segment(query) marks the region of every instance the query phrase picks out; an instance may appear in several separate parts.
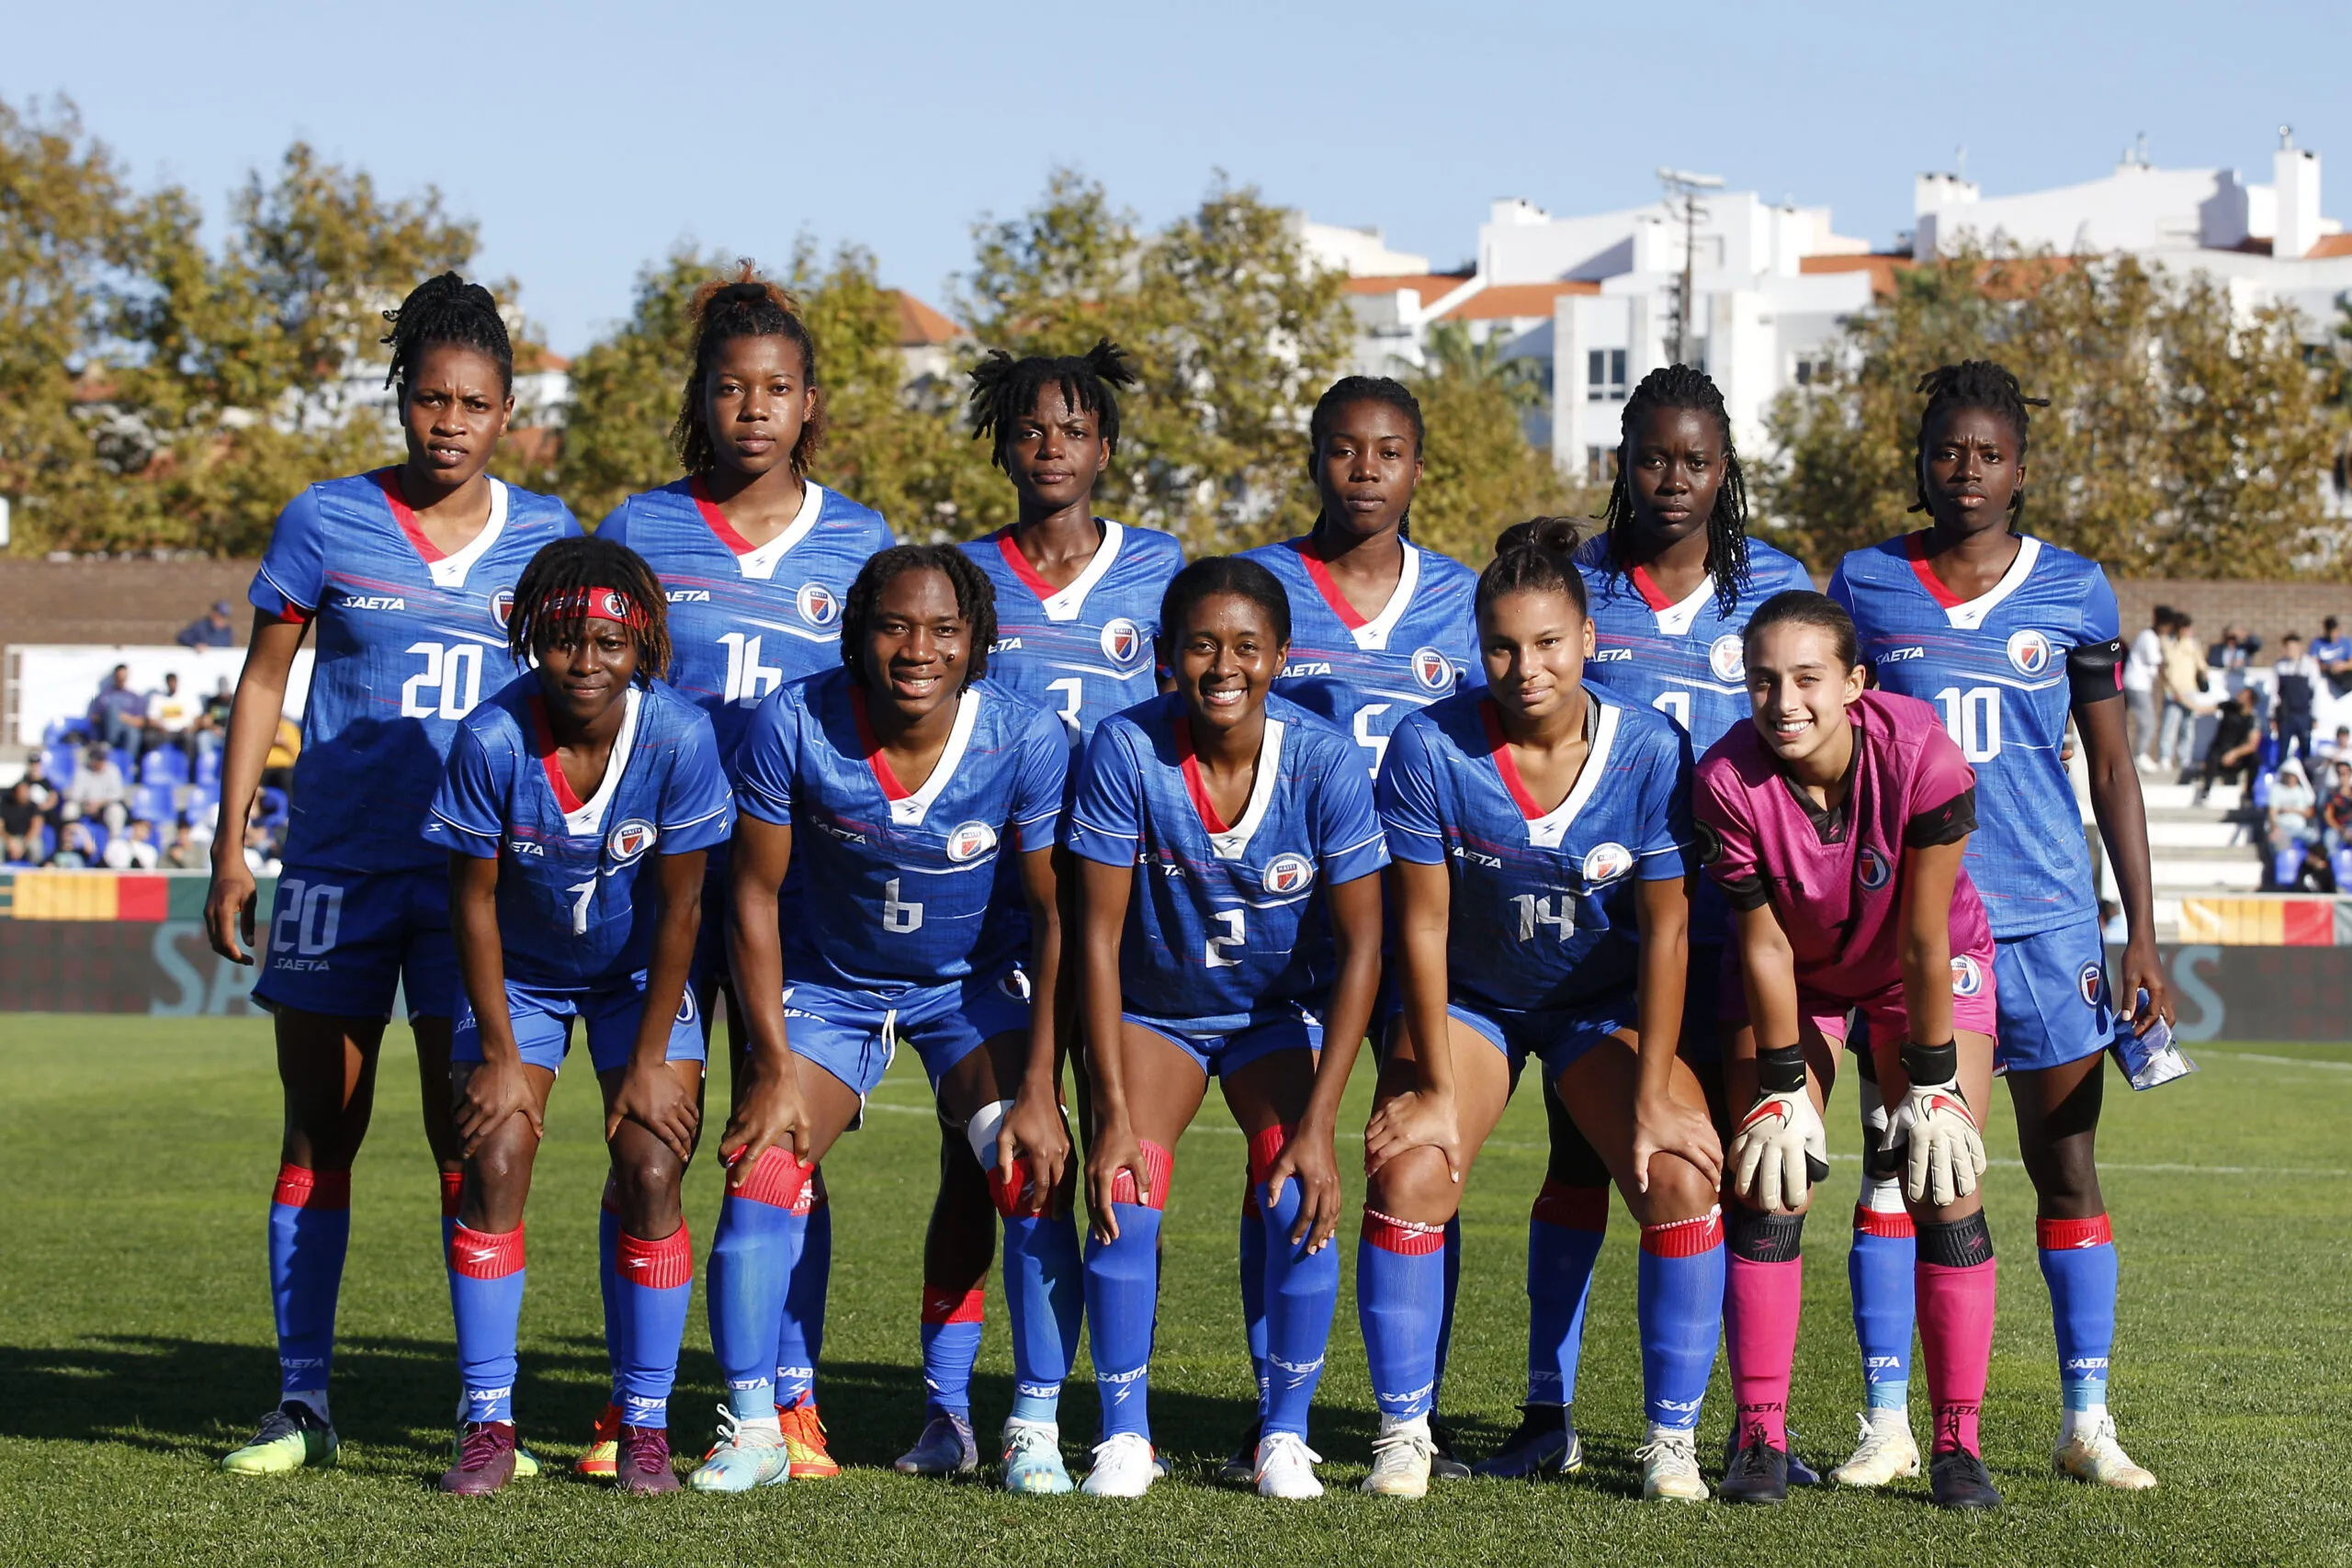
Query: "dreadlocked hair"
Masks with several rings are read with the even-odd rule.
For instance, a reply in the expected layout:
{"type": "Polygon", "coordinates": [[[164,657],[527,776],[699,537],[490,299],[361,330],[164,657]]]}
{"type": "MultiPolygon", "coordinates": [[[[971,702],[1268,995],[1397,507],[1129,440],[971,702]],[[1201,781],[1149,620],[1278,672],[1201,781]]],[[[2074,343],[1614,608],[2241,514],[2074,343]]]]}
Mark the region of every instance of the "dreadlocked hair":
{"type": "MultiPolygon", "coordinates": [[[[2028,445],[2030,407],[2050,407],[2049,399],[2026,397],[2016,376],[1997,362],[1973,359],[1941,366],[1921,376],[1914,389],[1927,397],[1915,443],[1915,502],[1907,510],[1914,513],[1928,511],[1924,468],[1929,431],[1939,415],[1960,409],[1978,409],[1993,412],[2008,422],[2018,442],[2018,462],[2022,464],[2028,445]]],[[[2012,528],[2021,516],[2025,495],[2021,485],[2012,494],[2009,510],[2012,528]]]]}
{"type": "Polygon", "coordinates": [[[946,576],[954,591],[958,612],[969,626],[969,648],[963,681],[965,690],[987,675],[989,648],[996,641],[997,623],[994,585],[962,549],[947,545],[901,545],[881,550],[867,559],[850,588],[842,612],[842,657],[854,680],[863,686],[866,683],[865,648],[885,590],[891,581],[910,572],[934,570],[946,576]]]}
{"type": "Polygon", "coordinates": [[[503,391],[512,394],[514,364],[508,331],[491,292],[481,285],[469,283],[454,270],[426,279],[412,290],[397,309],[381,312],[391,330],[379,341],[392,350],[384,385],[401,389],[402,396],[427,347],[449,344],[473,349],[492,358],[500,370],[503,391]]]}
{"type": "MultiPolygon", "coordinates": [[[[685,471],[692,476],[708,475],[718,464],[705,406],[708,380],[722,345],[741,338],[776,336],[793,342],[801,353],[804,386],[813,390],[821,388],[816,343],[789,293],[758,276],[752,261],[744,259],[733,280],[711,280],[695,291],[689,311],[694,326],[692,365],[671,437],[685,471]]],[[[795,477],[804,477],[825,438],[827,421],[823,395],[819,390],[788,457],[795,477]]]]}
{"type": "MultiPolygon", "coordinates": [[[[1306,464],[1309,479],[1317,479],[1321,449],[1341,411],[1355,402],[1383,403],[1403,413],[1412,426],[1416,458],[1421,455],[1426,438],[1426,424],[1417,398],[1395,378],[1351,375],[1340,378],[1321,396],[1311,413],[1309,428],[1310,446],[1306,464]]],[[[1399,536],[1409,540],[1410,506],[1398,524],[1399,536]]],[[[1319,528],[1322,519],[1318,514],[1316,525],[1319,528]]]]}
{"type": "Polygon", "coordinates": [[[1563,516],[1541,516],[1512,525],[1496,538],[1496,557],[1480,573],[1475,594],[1475,612],[1483,615],[1493,601],[1510,593],[1524,592],[1556,592],[1570,599],[1581,615],[1587,613],[1588,600],[1582,575],[1574,559],[1578,532],[1577,520],[1563,516]]]}
{"type": "Polygon", "coordinates": [[[1165,591],[1160,609],[1161,636],[1171,648],[1179,643],[1191,615],[1201,603],[1214,596],[1235,596],[1254,604],[1265,614],[1278,646],[1288,647],[1292,634],[1291,608],[1287,593],[1277,578],[1262,565],[1243,556],[1206,557],[1189,563],[1172,578],[1165,591]]]}
{"type": "Polygon", "coordinates": [[[641,685],[666,677],[673,654],[666,616],[666,595],[653,570],[634,550],[619,543],[591,536],[553,541],[537,551],[516,583],[506,626],[508,646],[517,662],[527,665],[565,633],[576,634],[585,622],[588,589],[614,589],[630,596],[644,619],[633,631],[639,653],[636,680],[641,685]]]}
{"type": "Polygon", "coordinates": [[[1016,359],[1004,350],[991,350],[970,372],[969,415],[974,438],[992,437],[991,462],[1001,469],[1006,468],[1009,431],[1034,412],[1044,391],[1057,387],[1069,409],[1095,414],[1105,447],[1114,451],[1121,430],[1121,413],[1114,389],[1133,388],[1139,379],[1124,351],[1104,336],[1081,356],[1030,355],[1016,359]]]}
{"type": "Polygon", "coordinates": [[[1707,522],[1708,545],[1704,566],[1714,581],[1717,612],[1728,617],[1750,584],[1747,533],[1747,506],[1742,466],[1734,445],[1730,422],[1723,395],[1706,372],[1679,363],[1652,370],[1638,384],[1623,410],[1614,472],[1603,518],[1611,570],[1628,573],[1634,564],[1627,540],[1634,516],[1628,477],[1635,433],[1652,413],[1667,409],[1697,411],[1713,417],[1723,434],[1724,472],[1707,522]]]}

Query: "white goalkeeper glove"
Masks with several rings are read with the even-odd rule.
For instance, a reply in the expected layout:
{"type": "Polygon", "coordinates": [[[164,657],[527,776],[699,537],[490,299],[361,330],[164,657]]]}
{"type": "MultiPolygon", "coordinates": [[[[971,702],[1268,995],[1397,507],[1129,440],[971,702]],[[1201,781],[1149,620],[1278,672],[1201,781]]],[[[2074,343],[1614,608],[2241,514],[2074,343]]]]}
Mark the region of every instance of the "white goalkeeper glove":
{"type": "Polygon", "coordinates": [[[1825,1179],[1828,1174],[1824,1127],[1806,1090],[1806,1075],[1800,1046],[1760,1050],[1758,1056],[1758,1095],[1736,1129],[1726,1154],[1736,1196],[1767,1213],[1792,1212],[1803,1205],[1811,1185],[1825,1179]]]}
{"type": "Polygon", "coordinates": [[[1988,1161],[1973,1114],[1958,1085],[1956,1048],[1951,1043],[1936,1047],[1906,1043],[1901,1055],[1911,1086],[1889,1122],[1876,1166],[1889,1175],[1899,1159],[1906,1164],[1905,1193],[1911,1201],[1944,1205],[1974,1192],[1988,1161]]]}

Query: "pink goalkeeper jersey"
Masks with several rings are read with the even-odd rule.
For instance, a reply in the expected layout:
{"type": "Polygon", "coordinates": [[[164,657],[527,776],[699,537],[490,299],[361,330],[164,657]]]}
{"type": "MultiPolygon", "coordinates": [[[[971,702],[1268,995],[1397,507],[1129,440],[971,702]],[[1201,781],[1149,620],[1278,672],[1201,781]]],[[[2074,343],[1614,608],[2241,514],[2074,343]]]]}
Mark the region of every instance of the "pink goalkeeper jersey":
{"type": "MultiPolygon", "coordinates": [[[[1806,990],[1857,1002],[1900,986],[1901,892],[1898,874],[1903,848],[1958,842],[1975,828],[1974,776],[1932,705],[1908,697],[1867,690],[1848,711],[1857,733],[1847,795],[1838,808],[1822,811],[1784,772],[1751,722],[1739,723],[1709,750],[1696,771],[1692,802],[1705,865],[1736,909],[1772,905],[1794,952],[1796,978],[1806,990]]],[[[1951,919],[1956,996],[1989,987],[1990,931],[1980,897],[1963,868],[1955,884],[1951,919]]]]}

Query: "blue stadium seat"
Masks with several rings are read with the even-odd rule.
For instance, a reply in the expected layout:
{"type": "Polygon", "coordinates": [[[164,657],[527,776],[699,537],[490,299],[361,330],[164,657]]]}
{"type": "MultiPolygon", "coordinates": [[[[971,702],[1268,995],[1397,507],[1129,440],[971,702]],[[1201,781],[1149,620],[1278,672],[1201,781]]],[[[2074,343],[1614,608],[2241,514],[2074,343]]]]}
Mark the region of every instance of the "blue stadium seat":
{"type": "Polygon", "coordinates": [[[184,784],[190,781],[187,755],[175,746],[164,746],[146,753],[141,761],[140,781],[147,784],[184,784]]]}
{"type": "Polygon", "coordinates": [[[140,785],[130,798],[130,812],[133,818],[165,824],[175,823],[177,814],[175,804],[175,789],[173,784],[162,783],[150,783],[140,785]]]}
{"type": "Polygon", "coordinates": [[[217,787],[220,772],[222,750],[218,747],[199,749],[193,782],[198,785],[217,787]]]}
{"type": "Polygon", "coordinates": [[[2267,808],[2275,778],[2275,771],[2266,768],[2258,773],[2254,782],[2250,797],[2252,805],[2258,808],[2267,808]]]}
{"type": "Polygon", "coordinates": [[[113,761],[127,782],[136,777],[136,766],[135,760],[130,751],[122,748],[112,748],[111,754],[113,761]]]}
{"type": "Polygon", "coordinates": [[[2302,840],[2297,839],[2287,847],[2275,852],[2273,863],[2273,886],[2277,888],[2290,888],[2306,852],[2302,840]]]}
{"type": "Polygon", "coordinates": [[[288,796],[283,790],[264,786],[259,792],[260,815],[263,825],[270,827],[282,827],[288,822],[289,818],[288,796]]]}
{"type": "Polygon", "coordinates": [[[42,743],[45,750],[68,742],[69,739],[86,732],[85,721],[78,718],[62,717],[51,721],[44,730],[42,743]]]}
{"type": "Polygon", "coordinates": [[[2352,889],[2352,844],[2347,844],[2338,849],[2334,855],[2332,864],[2339,892],[2352,889]]]}

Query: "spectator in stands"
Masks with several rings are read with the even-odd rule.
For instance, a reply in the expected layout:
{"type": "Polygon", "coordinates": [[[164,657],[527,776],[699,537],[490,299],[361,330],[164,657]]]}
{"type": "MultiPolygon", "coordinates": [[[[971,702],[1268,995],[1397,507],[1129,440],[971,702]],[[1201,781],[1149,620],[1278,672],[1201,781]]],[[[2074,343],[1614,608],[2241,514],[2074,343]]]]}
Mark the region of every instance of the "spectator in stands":
{"type": "Polygon", "coordinates": [[[217,751],[224,746],[233,708],[233,693],[229,677],[223,675],[218,679],[215,692],[205,700],[198,717],[195,731],[198,752],[217,751]]]}
{"type": "Polygon", "coordinates": [[[2306,651],[2299,633],[2289,631],[2281,640],[2281,656],[2274,664],[2281,748],[2309,762],[2311,759],[2311,733],[2318,694],[2324,677],[2319,663],[2306,651]]]}
{"type": "Polygon", "coordinates": [[[129,783],[106,745],[95,744],[89,747],[65,793],[66,803],[85,813],[94,813],[107,805],[122,800],[129,793],[129,783]]]}
{"type": "Polygon", "coordinates": [[[28,785],[37,807],[43,817],[54,823],[60,798],[58,788],[48,776],[45,760],[38,752],[28,759],[22,781],[28,785]]]}
{"type": "Polygon", "coordinates": [[[57,848],[49,863],[52,866],[64,869],[85,868],[96,864],[101,855],[96,835],[82,818],[79,807],[70,801],[62,807],[57,848]]]}
{"type": "Polygon", "coordinates": [[[141,818],[112,830],[102,856],[104,865],[114,870],[152,870],[159,863],[160,851],[153,835],[153,824],[141,818]]]}
{"type": "Polygon", "coordinates": [[[2327,682],[2330,694],[2338,697],[2352,691],[2352,638],[2342,634],[2338,616],[2329,615],[2324,619],[2322,637],[2312,645],[2310,652],[2327,682]]]}
{"type": "Polygon", "coordinates": [[[2174,613],[2168,605],[2156,605],[2153,612],[2151,624],[2135,636],[2127,653],[2122,677],[2135,758],[2142,770],[2154,772],[2155,765],[2153,750],[2157,730],[2154,694],[2162,665],[2162,639],[2169,631],[2174,613]]]}
{"type": "Polygon", "coordinates": [[[2222,708],[2216,729],[2203,763],[2195,797],[2196,805],[2204,806],[2214,784],[2223,782],[2245,785],[2257,764],[2261,743],[2257,693],[2249,686],[2237,691],[2222,708]]]}
{"type": "Polygon", "coordinates": [[[39,859],[43,812],[34,795],[29,781],[21,777],[11,785],[5,798],[0,798],[0,857],[11,863],[32,863],[39,859]]]}
{"type": "Polygon", "coordinates": [[[197,756],[195,730],[199,710],[195,699],[181,692],[176,672],[166,672],[163,688],[149,694],[140,755],[172,745],[182,751],[192,773],[197,756]]]}
{"type": "Polygon", "coordinates": [[[2339,891],[2328,852],[2319,841],[2312,840],[2304,844],[2301,857],[2293,869],[2291,878],[2281,890],[2288,892],[2333,895],[2339,891]]]}
{"type": "Polygon", "coordinates": [[[178,645],[188,648],[229,648],[233,646],[234,631],[230,604],[225,601],[215,601],[206,615],[181,630],[175,639],[178,645]]]}
{"type": "Polygon", "coordinates": [[[290,791],[294,768],[301,749],[301,735],[300,728],[293,720],[281,716],[277,722],[272,745],[265,759],[260,783],[261,788],[290,791]]]}
{"type": "Polygon", "coordinates": [[[2318,801],[2301,761],[2291,757],[2280,763],[2271,786],[2268,811],[2268,841],[2274,854],[2288,851],[2310,835],[2318,801]]]}
{"type": "Polygon", "coordinates": [[[117,664],[88,710],[88,722],[93,738],[109,748],[136,750],[145,722],[147,697],[130,687],[129,667],[124,664],[117,664]]]}
{"type": "Polygon", "coordinates": [[[198,871],[208,869],[209,834],[199,840],[191,824],[184,820],[175,826],[171,841],[162,852],[161,863],[167,869],[198,871]]]}
{"type": "Polygon", "coordinates": [[[279,847],[271,831],[264,823],[257,808],[247,819],[244,839],[244,860],[256,877],[277,875],[281,868],[279,847]]]}
{"type": "Polygon", "coordinates": [[[2238,626],[2232,625],[2225,627],[2222,639],[2207,650],[2208,668],[2225,671],[2244,670],[2261,647],[2261,640],[2258,637],[2249,638],[2238,626]]]}
{"type": "Polygon", "coordinates": [[[2193,618],[2186,613],[2175,611],[2169,634],[2162,639],[2162,662],[2159,684],[2163,699],[2156,762],[2159,770],[2186,770],[2191,761],[2197,713],[2209,705],[2203,688],[2204,652],[2193,631],[2193,618]]]}
{"type": "Polygon", "coordinates": [[[2316,750],[2320,758],[2332,761],[2340,759],[2352,760],[2352,726],[2338,725],[2332,741],[2317,743],[2316,750]]]}
{"type": "Polygon", "coordinates": [[[2352,837],[2352,761],[2335,762],[2330,771],[2331,784],[2319,808],[2323,840],[2329,854],[2335,854],[2352,837]]]}

